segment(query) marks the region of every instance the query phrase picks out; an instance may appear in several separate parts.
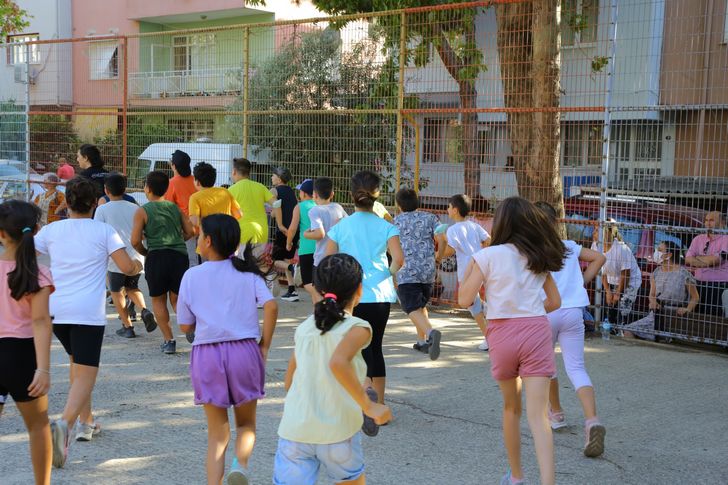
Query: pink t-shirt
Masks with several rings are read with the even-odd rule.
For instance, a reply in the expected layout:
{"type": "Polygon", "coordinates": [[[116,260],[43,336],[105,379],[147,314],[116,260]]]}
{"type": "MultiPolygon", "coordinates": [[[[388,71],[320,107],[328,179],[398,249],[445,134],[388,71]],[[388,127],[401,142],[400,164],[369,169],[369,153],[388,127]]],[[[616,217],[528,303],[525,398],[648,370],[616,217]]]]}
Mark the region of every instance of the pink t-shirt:
{"type": "MultiPolygon", "coordinates": [[[[694,238],[686,254],[686,258],[691,257],[710,255],[711,256],[719,256],[724,252],[728,252],[728,235],[717,235],[710,243],[707,234],[701,234],[694,238]]],[[[695,268],[695,278],[700,281],[721,282],[728,282],[728,260],[723,259],[719,266],[704,268],[695,268]]]]}
{"type": "MultiPolygon", "coordinates": [[[[12,298],[8,282],[7,274],[15,269],[15,261],[0,260],[0,338],[33,338],[32,320],[31,313],[31,295],[27,295],[18,301],[12,298]]],[[[51,292],[55,291],[50,272],[46,267],[39,265],[39,283],[41,288],[47,287],[51,287],[51,292]]]]}

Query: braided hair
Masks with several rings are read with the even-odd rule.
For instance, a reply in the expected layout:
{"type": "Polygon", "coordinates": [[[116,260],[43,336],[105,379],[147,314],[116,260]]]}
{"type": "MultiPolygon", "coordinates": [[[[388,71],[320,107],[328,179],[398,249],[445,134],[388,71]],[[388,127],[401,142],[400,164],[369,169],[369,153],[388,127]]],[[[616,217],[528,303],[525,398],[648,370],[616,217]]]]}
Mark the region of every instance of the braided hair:
{"type": "Polygon", "coordinates": [[[324,334],[345,318],[344,309],[355,296],[362,282],[363,272],[361,265],[351,255],[339,253],[325,257],[316,268],[316,273],[314,279],[316,290],[325,297],[315,305],[314,310],[315,326],[324,334]]]}

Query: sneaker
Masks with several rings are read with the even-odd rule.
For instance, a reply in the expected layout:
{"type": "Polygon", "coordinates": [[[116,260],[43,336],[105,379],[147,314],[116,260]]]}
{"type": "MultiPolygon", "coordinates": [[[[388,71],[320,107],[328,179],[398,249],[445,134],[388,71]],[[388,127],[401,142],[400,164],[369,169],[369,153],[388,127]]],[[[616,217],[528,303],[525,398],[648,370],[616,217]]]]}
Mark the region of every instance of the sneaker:
{"type": "Polygon", "coordinates": [[[433,329],[430,333],[427,342],[428,347],[429,345],[429,355],[431,360],[437,360],[440,354],[440,350],[441,332],[433,329]]]}
{"type": "MultiPolygon", "coordinates": [[[[368,436],[372,437],[377,435],[379,431],[379,425],[371,418],[364,413],[364,421],[362,427],[362,431],[368,436]]],[[[377,402],[378,396],[376,392],[373,388],[369,387],[366,391],[366,393],[369,399],[374,402],[377,402]]]]}
{"type": "Polygon", "coordinates": [[[63,468],[67,459],[68,454],[69,434],[67,424],[62,420],[57,420],[50,423],[52,442],[52,463],[55,468],[63,468]]]}
{"type": "Polygon", "coordinates": [[[144,307],[141,312],[141,316],[143,323],[144,321],[145,328],[148,333],[153,332],[157,328],[157,324],[153,313],[144,307]]]}
{"type": "Polygon", "coordinates": [[[195,338],[195,333],[196,332],[193,331],[185,333],[186,340],[191,344],[194,342],[195,338]]]}
{"type": "Polygon", "coordinates": [[[482,342],[478,345],[478,349],[484,351],[488,351],[489,349],[489,347],[486,339],[484,338],[482,342]]]}
{"type": "Polygon", "coordinates": [[[429,351],[429,345],[427,342],[421,343],[418,341],[413,344],[413,349],[423,353],[428,353],[429,351]]]}
{"type": "MultiPolygon", "coordinates": [[[[132,322],[136,322],[138,319],[137,313],[135,307],[135,305],[133,301],[129,299],[127,299],[126,307],[129,317],[132,322]]],[[[143,316],[143,311],[142,314],[143,316]]]]}
{"type": "Polygon", "coordinates": [[[513,481],[511,479],[512,477],[510,469],[505,475],[501,478],[500,485],[514,485],[516,484],[521,485],[525,485],[526,481],[522,479],[521,480],[513,481]]]}
{"type": "Polygon", "coordinates": [[[568,425],[565,420],[565,415],[563,411],[557,412],[552,412],[551,407],[548,410],[548,416],[550,424],[552,430],[556,430],[567,427],[568,425]]]}
{"type": "Polygon", "coordinates": [[[131,327],[126,327],[122,326],[122,327],[115,331],[116,335],[126,338],[135,338],[136,336],[133,326],[131,327]]]}
{"type": "Polygon", "coordinates": [[[229,472],[227,476],[226,481],[227,485],[249,485],[249,478],[246,469],[241,466],[236,458],[234,458],[229,472]]]}
{"type": "Polygon", "coordinates": [[[171,340],[167,341],[163,341],[163,342],[160,346],[161,351],[166,354],[175,354],[176,352],[176,341],[174,340],[171,340]]]}
{"type": "Polygon", "coordinates": [[[292,302],[296,302],[300,300],[299,296],[296,291],[292,291],[288,290],[285,294],[281,295],[281,299],[285,301],[292,302]]]}
{"type": "Polygon", "coordinates": [[[78,441],[86,442],[90,441],[100,433],[101,429],[100,425],[97,423],[89,424],[77,422],[75,439],[78,441]]]}
{"type": "Polygon", "coordinates": [[[604,443],[606,432],[606,428],[599,422],[597,421],[590,424],[585,427],[586,441],[585,446],[583,451],[585,456],[593,458],[602,455],[604,451],[604,443]]]}

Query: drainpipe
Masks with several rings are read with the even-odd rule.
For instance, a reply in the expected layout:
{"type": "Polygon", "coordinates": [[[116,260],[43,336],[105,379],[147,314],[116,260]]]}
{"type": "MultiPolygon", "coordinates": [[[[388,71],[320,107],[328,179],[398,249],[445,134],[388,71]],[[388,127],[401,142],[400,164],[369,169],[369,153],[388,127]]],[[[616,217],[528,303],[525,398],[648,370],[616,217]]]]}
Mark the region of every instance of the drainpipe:
{"type": "Polygon", "coordinates": [[[701,162],[704,137],[706,110],[705,106],[707,105],[708,97],[708,88],[710,61],[711,54],[710,51],[710,42],[712,38],[712,21],[711,14],[714,9],[714,0],[708,0],[704,14],[706,25],[703,46],[704,55],[703,56],[703,65],[702,82],[700,104],[701,106],[699,115],[698,128],[695,157],[696,162],[694,166],[694,176],[699,177],[702,171],[702,164],[701,162]]]}

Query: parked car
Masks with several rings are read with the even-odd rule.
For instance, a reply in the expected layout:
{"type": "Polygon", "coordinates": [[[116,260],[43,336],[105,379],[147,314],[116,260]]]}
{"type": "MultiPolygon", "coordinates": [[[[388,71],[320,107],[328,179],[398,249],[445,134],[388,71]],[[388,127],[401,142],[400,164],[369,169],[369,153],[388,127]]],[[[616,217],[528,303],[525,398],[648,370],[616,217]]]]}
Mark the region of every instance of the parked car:
{"type": "Polygon", "coordinates": [[[38,195],[46,191],[42,185],[43,177],[32,170],[28,177],[22,167],[22,162],[21,165],[13,164],[0,164],[0,203],[12,199],[32,200],[38,195]],[[28,178],[30,179],[30,187],[28,184],[28,178]]]}

